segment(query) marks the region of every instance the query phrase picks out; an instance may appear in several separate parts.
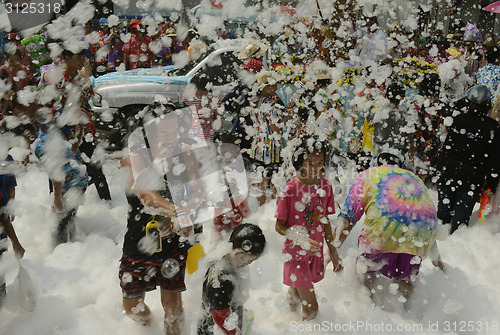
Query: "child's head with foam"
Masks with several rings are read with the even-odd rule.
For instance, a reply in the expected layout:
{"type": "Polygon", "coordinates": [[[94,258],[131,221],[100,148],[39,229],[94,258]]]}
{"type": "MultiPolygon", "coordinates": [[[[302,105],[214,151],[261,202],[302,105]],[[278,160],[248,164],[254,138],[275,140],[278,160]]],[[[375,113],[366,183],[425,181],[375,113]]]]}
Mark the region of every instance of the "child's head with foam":
{"type": "Polygon", "coordinates": [[[236,227],[231,234],[229,241],[232,243],[233,251],[232,255],[236,266],[241,267],[248,265],[258,258],[263,253],[266,243],[265,237],[261,229],[256,225],[248,223],[244,223],[236,227]]]}

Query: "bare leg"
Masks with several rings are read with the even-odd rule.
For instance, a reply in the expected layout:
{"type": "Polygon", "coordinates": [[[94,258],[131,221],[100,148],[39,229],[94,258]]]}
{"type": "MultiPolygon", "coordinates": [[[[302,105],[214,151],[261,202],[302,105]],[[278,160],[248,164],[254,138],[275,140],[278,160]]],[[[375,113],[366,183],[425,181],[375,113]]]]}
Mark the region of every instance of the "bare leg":
{"type": "Polygon", "coordinates": [[[370,292],[370,296],[373,302],[374,289],[375,289],[374,275],[366,275],[364,279],[364,285],[367,287],[370,292]]]}
{"type": "Polygon", "coordinates": [[[259,203],[260,206],[264,205],[266,201],[266,195],[267,197],[266,191],[269,183],[269,179],[264,177],[263,177],[262,181],[259,185],[260,195],[257,199],[258,199],[259,203]]]}
{"type": "Polygon", "coordinates": [[[303,321],[308,321],[312,320],[316,317],[318,310],[318,303],[315,294],[314,289],[297,289],[298,294],[300,298],[302,306],[302,317],[303,321]]]}
{"type": "Polygon", "coordinates": [[[145,326],[149,326],[151,322],[151,313],[149,307],[145,304],[144,300],[145,296],[145,292],[140,298],[134,298],[130,299],[126,298],[123,299],[123,306],[125,313],[135,321],[141,322],[145,326]]]}
{"type": "Polygon", "coordinates": [[[301,301],[297,290],[296,288],[290,287],[287,294],[287,300],[289,304],[290,308],[290,311],[295,312],[296,312],[300,302],[301,301]]]}
{"type": "Polygon", "coordinates": [[[402,280],[397,282],[399,286],[399,291],[406,300],[407,302],[413,291],[413,286],[405,280],[402,280]]]}
{"type": "Polygon", "coordinates": [[[184,314],[182,301],[182,297],[180,292],[172,293],[168,293],[161,290],[161,300],[162,304],[165,314],[164,316],[165,334],[170,335],[181,335],[184,321],[184,314]]]}

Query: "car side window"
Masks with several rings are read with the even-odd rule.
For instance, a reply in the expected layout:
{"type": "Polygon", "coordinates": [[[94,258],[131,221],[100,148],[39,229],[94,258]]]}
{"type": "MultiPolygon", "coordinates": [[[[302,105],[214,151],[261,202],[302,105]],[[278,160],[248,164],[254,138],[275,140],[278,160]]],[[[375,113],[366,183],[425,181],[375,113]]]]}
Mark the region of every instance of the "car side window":
{"type": "Polygon", "coordinates": [[[217,86],[227,85],[233,82],[237,81],[236,75],[238,71],[241,67],[242,61],[238,59],[235,52],[225,52],[216,56],[210,66],[206,68],[206,73],[209,77],[214,79],[213,84],[217,86]]]}

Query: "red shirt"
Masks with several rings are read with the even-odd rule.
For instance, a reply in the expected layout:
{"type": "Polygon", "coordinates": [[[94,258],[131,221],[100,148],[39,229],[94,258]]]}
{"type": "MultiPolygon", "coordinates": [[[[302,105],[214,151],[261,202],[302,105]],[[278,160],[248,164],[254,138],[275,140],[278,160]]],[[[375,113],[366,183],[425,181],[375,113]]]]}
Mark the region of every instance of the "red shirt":
{"type": "Polygon", "coordinates": [[[4,65],[0,67],[0,79],[7,79],[7,76],[11,82],[16,84],[16,91],[20,91],[29,85],[35,85],[34,78],[33,74],[29,68],[29,67],[23,65],[21,70],[15,73],[7,66],[9,65],[4,65]]]}
{"type": "Polygon", "coordinates": [[[128,42],[123,45],[123,51],[129,55],[129,70],[140,68],[147,68],[151,67],[151,59],[152,53],[148,46],[152,40],[150,35],[145,34],[142,39],[138,39],[137,35],[132,34],[131,38],[128,42]]]}

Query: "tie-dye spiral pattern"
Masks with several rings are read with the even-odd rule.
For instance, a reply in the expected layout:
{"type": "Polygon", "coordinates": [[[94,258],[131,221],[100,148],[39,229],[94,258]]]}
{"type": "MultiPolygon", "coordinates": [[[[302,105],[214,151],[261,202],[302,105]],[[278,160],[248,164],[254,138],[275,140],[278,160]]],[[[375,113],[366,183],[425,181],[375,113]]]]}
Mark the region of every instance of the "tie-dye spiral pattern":
{"type": "Polygon", "coordinates": [[[366,214],[364,225],[358,241],[361,252],[374,253],[388,252],[413,254],[421,257],[425,256],[434,242],[437,232],[437,217],[435,208],[424,184],[417,176],[406,170],[393,166],[382,166],[368,169],[358,176],[357,182],[352,186],[339,216],[348,218],[353,226],[366,214]]]}

